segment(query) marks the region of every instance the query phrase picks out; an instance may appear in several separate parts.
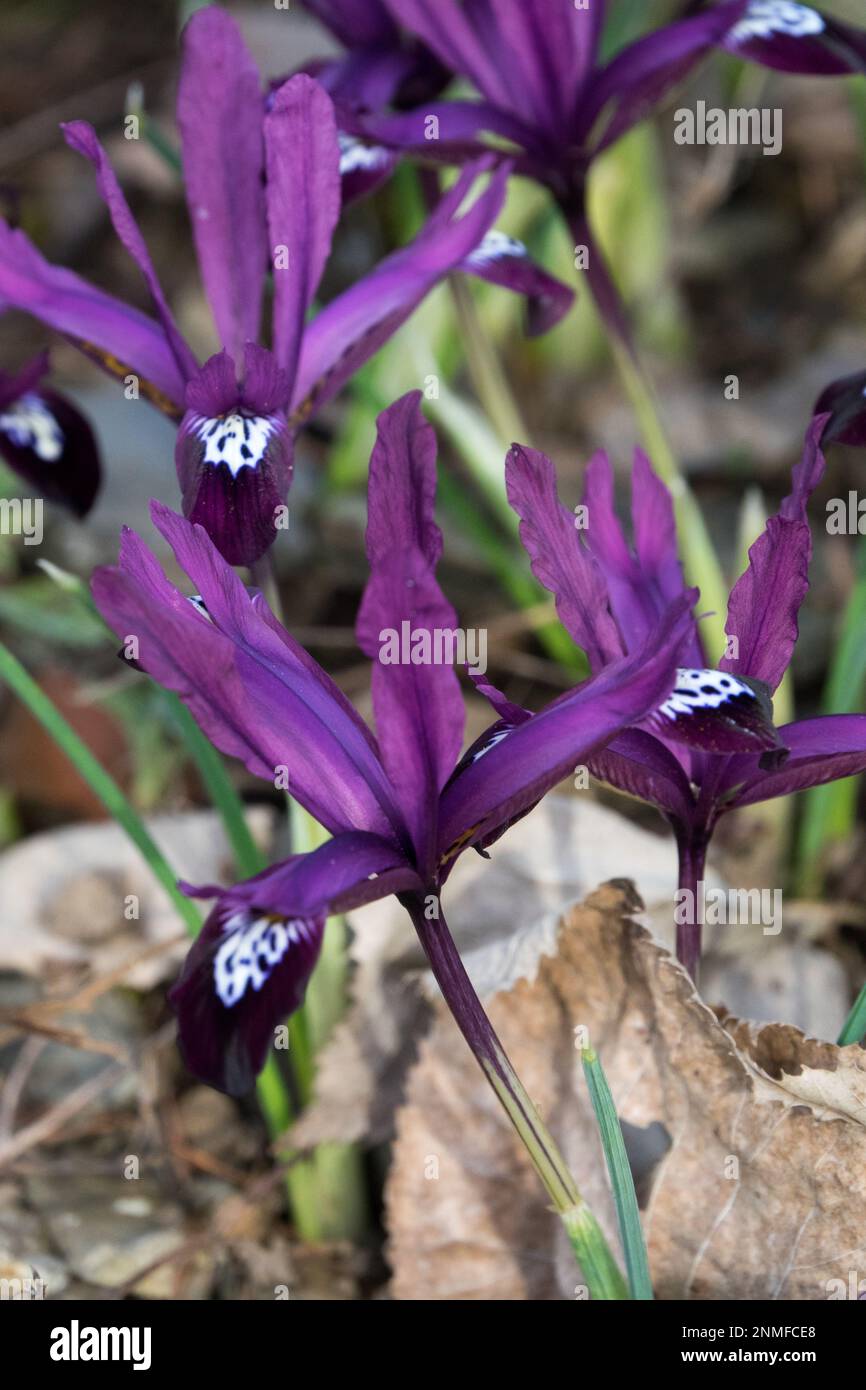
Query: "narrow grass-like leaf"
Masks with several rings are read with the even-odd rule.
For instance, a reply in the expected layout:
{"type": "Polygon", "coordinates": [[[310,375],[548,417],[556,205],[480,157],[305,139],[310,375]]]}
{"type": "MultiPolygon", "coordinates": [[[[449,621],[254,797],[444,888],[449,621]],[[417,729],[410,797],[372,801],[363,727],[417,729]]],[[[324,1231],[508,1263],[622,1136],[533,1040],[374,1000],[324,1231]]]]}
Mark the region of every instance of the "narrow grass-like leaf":
{"type": "Polygon", "coordinates": [[[621,1127],[611,1092],[600,1061],[592,1047],[582,1050],[583,1067],[600,1134],[615,1201],[631,1296],[635,1300],[653,1300],[653,1293],[646,1251],[633,1179],[625,1148],[621,1127]]]}

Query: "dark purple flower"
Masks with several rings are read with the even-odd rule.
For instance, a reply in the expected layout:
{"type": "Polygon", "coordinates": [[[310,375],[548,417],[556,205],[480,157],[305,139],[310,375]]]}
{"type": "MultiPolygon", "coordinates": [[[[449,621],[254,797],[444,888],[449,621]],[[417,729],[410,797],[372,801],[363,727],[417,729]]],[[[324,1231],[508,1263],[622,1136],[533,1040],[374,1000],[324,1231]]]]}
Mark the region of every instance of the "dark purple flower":
{"type": "MultiPolygon", "coordinates": [[[[680,886],[694,890],[714,828],[721,816],[736,808],[831,781],[866,769],[866,715],[837,715],[794,722],[776,731],[770,721],[770,699],[790,663],[798,632],[798,611],[807,592],[812,540],[805,507],[825,468],[819,445],[827,417],[817,417],[809,427],[803,457],[793,471],[793,488],[749,552],[749,566],[731,590],[726,626],[729,652],[716,669],[707,670],[696,624],[684,653],[690,664],[679,671],[675,690],[660,708],[586,760],[596,777],[657,807],[674,830],[680,854],[680,886]]],[[[597,673],[643,644],[659,613],[685,591],[677,550],[672,498],[641,452],[636,452],[632,478],[633,545],[628,543],[613,509],[612,471],[603,453],[590,462],[585,488],[586,530],[575,530],[574,517],[558,502],[553,464],[541,453],[515,445],[506,462],[509,500],[521,519],[521,536],[538,579],[556,596],[558,615],[597,673]]],[[[700,925],[684,925],[678,940],[679,956],[694,974],[700,954],[700,925]]],[[[511,705],[505,716],[511,722],[520,717],[511,705]]]]}
{"type": "Polygon", "coordinates": [[[814,414],[824,414],[828,416],[823,439],[824,444],[836,442],[856,447],[866,446],[866,371],[859,371],[831,382],[820,395],[814,409],[814,414]]]}
{"type": "Polygon", "coordinates": [[[0,372],[0,453],[11,468],[43,497],[67,507],[81,518],[92,508],[100,483],[101,473],[98,448],[90,426],[79,410],[68,399],[41,383],[49,368],[47,354],[40,354],[14,375],[0,372]]]}
{"type": "MultiPolygon", "coordinates": [[[[476,176],[490,168],[491,156],[471,165],[437,205],[414,242],[382,261],[374,270],[309,318],[341,206],[341,149],[331,97],[309,75],[295,75],[265,100],[257,69],[232,18],[214,6],[197,12],[186,27],[178,103],[186,192],[199,263],[223,351],[200,367],[174,320],[139,230],[97,135],[85,121],[64,125],[66,142],[91,161],[116,233],[143,273],[155,311],[155,319],[111,297],[69,271],[47,263],[24,235],[0,222],[0,302],[28,311],[69,338],[115,376],[137,375],[140,392],[180,423],[176,458],[185,515],[204,524],[228,561],[251,565],[275,538],[275,509],[284,501],[292,474],[293,434],[300,423],[339,391],[353,372],[391,336],[435,284],[451,271],[463,269],[502,280],[505,252],[483,241],[502,205],[507,169],[493,171],[488,185],[468,208],[463,206],[476,176]],[[267,270],[274,272],[271,348],[257,346],[267,270]],[[480,269],[471,258],[487,257],[480,269]]],[[[534,277],[524,256],[512,278],[515,288],[541,302],[542,317],[565,311],[572,293],[539,270],[534,277]]]]}
{"type": "Polygon", "coordinates": [[[98,571],[92,586],[98,607],[118,635],[138,637],[140,665],[155,679],[179,694],[214,744],[265,779],[287,769],[292,794],[334,837],[312,854],[296,856],[231,889],[201,889],[218,900],[173,992],[184,1054],[193,1073],[232,1093],[247,1090],[263,1063],[274,1028],[301,1000],[328,914],[397,892],[412,917],[438,979],[472,1045],[498,1067],[489,1024],[481,1023],[438,903],[440,891],[459,853],[489,844],[569,772],[627,726],[638,723],[670,695],[678,653],[691,622],[688,600],[680,594],[648,629],[644,645],[609,662],[596,679],[516,724],[499,722],[461,759],[465,709],[453,663],[435,656],[437,636],[457,632],[456,616],[435,579],[443,539],[433,517],[436,473],[435,436],[420,413],[420,393],[412,393],[382,414],[370,466],[367,547],[371,573],[358,618],[358,641],[371,660],[376,739],[331,679],[277,622],[259,593],[251,596],[203,531],[155,502],[152,516],[197,591],[194,605],[168,582],[150,551],[134,533],[124,533],[119,567],[98,571]],[[388,662],[385,643],[404,631],[411,635],[416,660],[388,662]]]}
{"type": "Polygon", "coordinates": [[[431,91],[412,110],[373,108],[372,101],[340,103],[341,127],[351,136],[423,159],[460,164],[491,147],[491,137],[515,147],[514,169],[547,186],[565,214],[576,243],[589,249],[587,276],[602,313],[619,336],[628,342],[626,318],[587,221],[585,203],[586,176],[594,159],[655,109],[714,47],[767,66],[797,73],[835,75],[866,70],[866,31],[826,17],[818,9],[782,0],[721,0],[642,36],[605,61],[600,53],[606,6],[603,0],[578,8],[572,0],[383,0],[373,7],[382,24],[359,45],[347,24],[355,0],[333,0],[311,6],[349,47],[355,84],[387,53],[398,51],[383,12],[453,74],[470,80],[479,93],[479,100],[437,100],[431,91]]]}

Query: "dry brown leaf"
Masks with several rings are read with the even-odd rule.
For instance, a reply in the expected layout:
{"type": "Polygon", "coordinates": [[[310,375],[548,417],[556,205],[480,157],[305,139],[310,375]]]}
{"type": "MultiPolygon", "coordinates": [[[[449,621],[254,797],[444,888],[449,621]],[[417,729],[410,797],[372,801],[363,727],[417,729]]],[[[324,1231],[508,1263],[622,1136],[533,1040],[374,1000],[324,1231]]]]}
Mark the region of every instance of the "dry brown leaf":
{"type": "MultiPolygon", "coordinates": [[[[698,997],[683,970],[630,916],[640,905],[628,884],[607,884],[562,920],[556,957],[542,957],[534,982],[522,981],[490,1002],[490,1015],[510,1055],[609,1235],[613,1224],[603,1162],[575,1044],[575,1028],[584,1027],[601,1058],[628,1138],[666,1134],[670,1144],[651,1177],[643,1219],[658,1298],[816,1300],[830,1297],[859,1268],[866,1272],[866,1131],[863,1121],[866,1056],[861,1048],[815,1043],[787,1025],[754,1028],[726,1019],[726,1027],[698,997]]],[[[557,1299],[574,1297],[579,1278],[540,1187],[451,1019],[441,1011],[409,1080],[406,1105],[400,1113],[387,1202],[395,1296],[402,1299],[557,1299]]]]}

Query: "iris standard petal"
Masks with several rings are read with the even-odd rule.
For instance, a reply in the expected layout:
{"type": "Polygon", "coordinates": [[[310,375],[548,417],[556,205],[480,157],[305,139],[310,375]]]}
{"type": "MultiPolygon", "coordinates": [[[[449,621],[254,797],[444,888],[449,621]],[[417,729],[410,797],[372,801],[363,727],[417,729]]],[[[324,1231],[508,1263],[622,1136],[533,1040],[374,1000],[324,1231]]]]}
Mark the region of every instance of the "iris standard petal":
{"type": "Polygon", "coordinates": [[[300,74],[290,79],[274,94],[264,123],[267,177],[266,192],[270,258],[274,273],[274,353],[291,382],[295,378],[307,311],[313,299],[329,253],[332,235],[340,212],[340,152],[333,104],[324,89],[306,74],[300,74]]]}
{"type": "Polygon", "coordinates": [[[509,502],[520,518],[520,535],[536,577],[555,597],[558,616],[574,640],[587,654],[594,672],[623,654],[622,640],[610,610],[608,593],[602,573],[594,557],[581,545],[577,519],[563,507],[557,496],[555,471],[552,462],[539,451],[514,444],[506,459],[506,484],[509,502]]]}
{"type": "Polygon", "coordinates": [[[761,534],[749,550],[749,565],[731,590],[726,623],[727,636],[737,642],[733,653],[721,660],[719,669],[761,680],[774,692],[788,667],[798,635],[798,612],[808,590],[808,573],[812,550],[811,530],[806,519],[806,500],[822,475],[824,463],[819,444],[824,416],[811,422],[802,459],[793,472],[793,493],[783,501],[779,514],[770,518],[761,534]]]}
{"type": "Polygon", "coordinates": [[[259,73],[234,20],[221,7],[209,6],[192,15],[183,32],[177,115],[181,136],[185,191],[201,274],[222,344],[238,361],[245,341],[258,338],[267,255],[267,239],[264,187],[263,99],[259,73]]]}
{"type": "Polygon", "coordinates": [[[435,861],[435,810],[440,792],[453,769],[461,747],[465,711],[455,667],[460,643],[456,615],[439,587],[434,571],[442,549],[442,537],[434,518],[436,483],[436,438],[420,410],[421,392],[412,392],[379,415],[377,438],[370,461],[368,500],[367,551],[371,571],[358,616],[358,643],[373,662],[372,691],[381,756],[412,833],[420,866],[431,872],[435,861]]]}

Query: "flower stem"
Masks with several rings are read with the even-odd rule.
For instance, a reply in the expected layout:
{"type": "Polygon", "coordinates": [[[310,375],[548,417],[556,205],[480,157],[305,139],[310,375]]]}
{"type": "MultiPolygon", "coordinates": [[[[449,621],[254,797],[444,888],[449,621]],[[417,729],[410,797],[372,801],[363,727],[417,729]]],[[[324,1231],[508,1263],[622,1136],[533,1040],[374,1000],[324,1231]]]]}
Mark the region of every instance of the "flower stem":
{"type": "Polygon", "coordinates": [[[202,732],[187,708],[173,692],[166,691],[165,695],[171,714],[185,746],[197,769],[211,802],[220,815],[241,877],[252,877],[266,867],[266,859],[254,841],[245,817],[243,803],[231,781],[221,756],[202,732]]]}
{"type": "Polygon", "coordinates": [[[476,395],[488,419],[506,447],[515,442],[526,443],[530,437],[515,398],[489,336],[482,325],[475,301],[469,288],[462,277],[453,274],[449,279],[449,287],[455,307],[464,353],[476,395]]]}
{"type": "Polygon", "coordinates": [[[399,898],[410,916],[433,973],[453,1017],[524,1146],[560,1218],[593,1297],[606,1300],[628,1300],[628,1288],[601,1229],[583,1198],[558,1148],[516,1074],[470,980],[440,909],[438,917],[428,918],[424,898],[407,894],[399,898]]]}
{"type": "Polygon", "coordinates": [[[711,664],[720,659],[726,647],[725,622],[727,607],[727,586],[701,511],[677,460],[664,427],[649,377],[639,357],[630,329],[625,309],[606,263],[602,249],[595,240],[582,205],[574,209],[563,203],[562,208],[576,247],[585,247],[587,254],[586,277],[608,339],[623,386],[630,400],[648,453],[656,471],[673,496],[679,542],[683,557],[686,580],[700,589],[702,614],[701,635],[711,664]]]}
{"type": "Polygon", "coordinates": [[[702,839],[694,839],[685,834],[677,836],[679,860],[679,889],[690,892],[693,911],[689,915],[695,919],[684,923],[677,923],[676,942],[677,957],[697,985],[702,942],[702,926],[697,918],[698,884],[703,878],[707,843],[702,839]]]}

